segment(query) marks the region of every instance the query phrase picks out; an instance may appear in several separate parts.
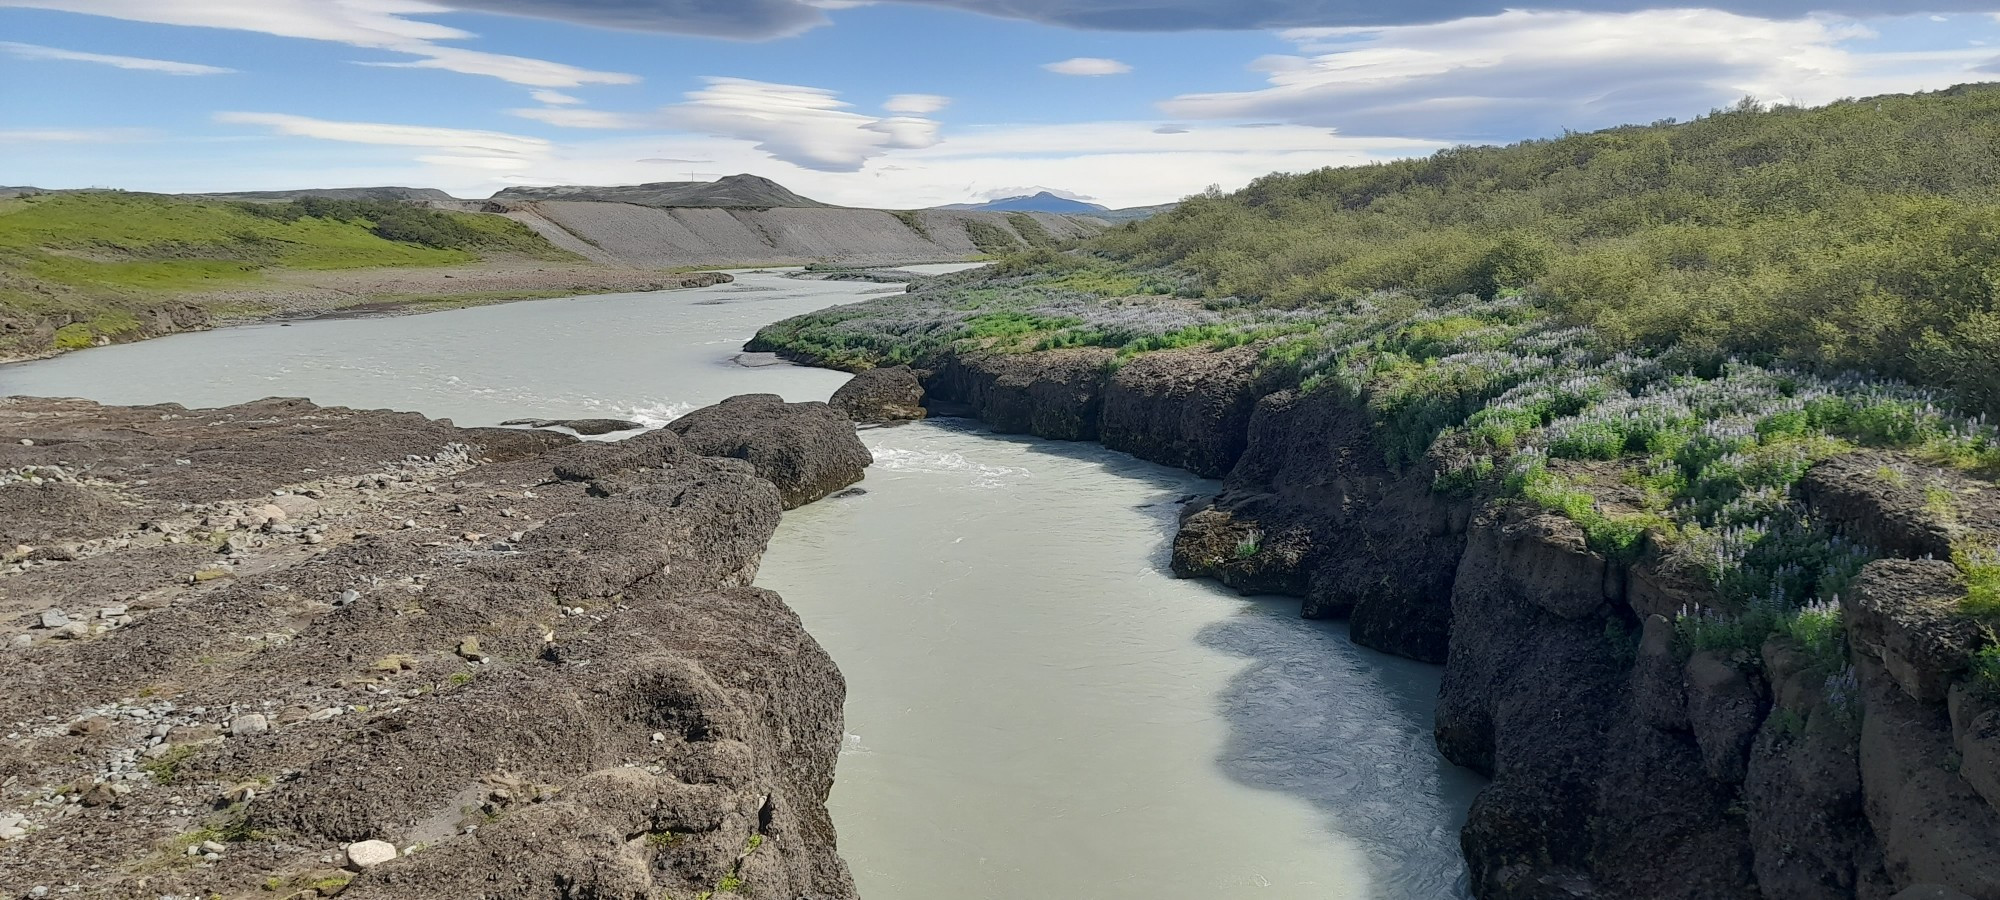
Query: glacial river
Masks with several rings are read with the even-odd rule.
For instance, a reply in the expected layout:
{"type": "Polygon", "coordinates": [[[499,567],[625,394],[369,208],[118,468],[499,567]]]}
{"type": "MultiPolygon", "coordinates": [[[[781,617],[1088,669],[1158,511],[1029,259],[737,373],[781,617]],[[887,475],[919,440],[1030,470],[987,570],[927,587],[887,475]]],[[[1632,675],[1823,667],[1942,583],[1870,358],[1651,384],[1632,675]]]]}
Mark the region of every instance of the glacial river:
{"type": "MultiPolygon", "coordinates": [[[[1166,562],[1179,501],[1216,484],[1092,446],[993,435],[963,421],[937,421],[862,432],[876,459],[861,493],[787,513],[758,582],[783,594],[847,675],[847,737],[831,802],[842,846],[865,900],[1231,900],[1428,900],[1466,896],[1456,834],[1478,780],[1442,762],[1429,739],[1438,670],[1352,646],[1341,625],[1298,620],[1296,601],[1242,598],[1206,582],[1172,580],[1166,562]]],[[[418,316],[246,326],[100,349],[0,369],[0,393],[211,407],[271,396],[304,396],[328,405],[415,410],[474,426],[527,417],[619,417],[654,424],[736,393],[771,392],[795,400],[826,399],[846,375],[790,366],[745,368],[732,359],[760,325],[884,290],[881,284],[802,282],[768,274],[742,274],[736,284],[692,291],[526,302],[418,316]]]]}

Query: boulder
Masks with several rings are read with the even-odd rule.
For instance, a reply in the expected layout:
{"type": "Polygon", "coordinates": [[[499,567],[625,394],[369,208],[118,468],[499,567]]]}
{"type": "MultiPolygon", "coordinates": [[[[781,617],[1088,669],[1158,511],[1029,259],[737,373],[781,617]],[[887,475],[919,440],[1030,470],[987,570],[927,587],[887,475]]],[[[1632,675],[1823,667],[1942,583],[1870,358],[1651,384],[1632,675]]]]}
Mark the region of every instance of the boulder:
{"type": "Polygon", "coordinates": [[[1699,745],[1703,765],[1709,777],[1728,784],[1743,781],[1750,750],[1767,705],[1766,688],[1754,665],[1742,652],[1727,655],[1704,650],[1691,656],[1686,668],[1688,718],[1699,745]]]}
{"type": "Polygon", "coordinates": [[[667,426],[669,431],[680,436],[691,451],[706,456],[747,460],[760,476],[777,487],[785,509],[797,508],[861,481],[873,459],[856,434],[852,423],[823,402],[787,403],[778,395],[756,394],[730,398],[717,405],[695,411],[667,426]]]}
{"type": "Polygon", "coordinates": [[[863,371],[834,393],[830,402],[831,407],[858,423],[874,424],[925,419],[924,389],[915,372],[905,365],[863,371]]]}
{"type": "Polygon", "coordinates": [[[1859,650],[1879,659],[1890,676],[1913,698],[1925,704],[1945,704],[1951,683],[1967,668],[1984,639],[1978,624],[1958,613],[1958,605],[1965,593],[1964,581],[1953,564],[1940,560],[1882,560],[1869,564],[1856,580],[1843,608],[1850,643],[1859,650]]]}
{"type": "Polygon", "coordinates": [[[1296,526],[1268,531],[1255,521],[1239,517],[1206,503],[1190,504],[1182,513],[1179,531],[1175,537],[1171,567],[1176,577],[1211,577],[1244,594],[1303,594],[1306,582],[1300,563],[1310,549],[1310,535],[1296,526]]]}
{"type": "Polygon", "coordinates": [[[287,494],[273,498],[270,504],[283,514],[283,521],[302,522],[316,518],[321,512],[321,504],[312,498],[297,494],[287,494]]]}
{"type": "Polygon", "coordinates": [[[354,843],[347,846],[346,853],[349,866],[358,869],[368,869],[396,859],[400,854],[394,845],[382,840],[368,840],[354,843]]]}

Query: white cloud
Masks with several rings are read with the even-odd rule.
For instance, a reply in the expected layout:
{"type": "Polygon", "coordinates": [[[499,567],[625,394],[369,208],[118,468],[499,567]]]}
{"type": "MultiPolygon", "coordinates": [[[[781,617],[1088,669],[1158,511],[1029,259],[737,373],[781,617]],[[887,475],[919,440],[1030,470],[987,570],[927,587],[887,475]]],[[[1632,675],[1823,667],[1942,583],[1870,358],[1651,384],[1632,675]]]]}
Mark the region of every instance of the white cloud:
{"type": "Polygon", "coordinates": [[[405,62],[368,62],[363,65],[393,68],[436,69],[497,78],[516,84],[546,88],[575,87],[590,84],[632,84],[641,80],[638,76],[622,73],[594,71],[551,61],[440,46],[423,50],[424,58],[405,62]]]}
{"type": "Polygon", "coordinates": [[[585,102],[580,98],[557,91],[544,89],[532,91],[530,95],[535,101],[549,105],[576,105],[585,102]]]}
{"type": "Polygon", "coordinates": [[[621,73],[599,72],[555,62],[478,51],[436,43],[475,37],[467,31],[409,17],[450,13],[452,8],[425,0],[0,0],[0,6],[48,9],[159,24],[241,30],[292,38],[327,41],[419,57],[408,62],[372,62],[367,64],[393,67],[437,69],[496,78],[537,88],[570,87],[586,84],[624,84],[638,82],[638,77],[621,73]]]}
{"type": "Polygon", "coordinates": [[[1054,73],[1075,76],[1105,76],[1129,73],[1133,70],[1131,66],[1118,60],[1086,57],[1078,57],[1067,60],[1045,64],[1042,68],[1054,73]]]}
{"type": "MultiPolygon", "coordinates": [[[[1519,6],[1517,0],[1259,0],[1252,2],[1222,0],[900,0],[907,4],[959,10],[1080,29],[1140,32],[1207,30],[1259,30],[1311,26],[1398,26],[1494,15],[1519,6]]],[[[442,0],[455,9],[529,16],[603,27],[754,40],[789,36],[829,23],[825,11],[868,5],[867,0],[442,0]]],[[[1794,18],[1816,11],[1871,16],[1960,11],[1991,12],[1993,0],[1704,0],[1708,7],[1746,15],[1794,18]]],[[[1567,6],[1605,12],[1629,12],[1662,5],[1661,0],[1580,0],[1567,6]]],[[[181,3],[189,0],[146,0],[158,3],[181,3]]]]}
{"type": "Polygon", "coordinates": [[[1161,105],[1170,116],[1192,119],[1276,119],[1361,133],[1418,134],[1469,140],[1506,139],[1696,114],[1748,95],[1789,102],[1821,103],[1847,96],[1931,88],[1978,78],[1971,71],[1990,54],[1977,50],[1872,54],[1852,48],[1873,35],[1855,23],[1826,18],[1774,21],[1709,10],[1669,10],[1624,14],[1519,11],[1440,24],[1387,28],[1303,29],[1284,34],[1310,56],[1267,56],[1252,67],[1267,74],[1272,86],[1256,91],[1184,95],[1161,105]]]}
{"type": "Polygon", "coordinates": [[[646,127],[649,123],[648,117],[642,114],[587,109],[552,107],[531,107],[507,110],[512,115],[560,127],[584,129],[636,129],[646,127]]]}
{"type": "Polygon", "coordinates": [[[710,77],[705,88],[686,94],[688,101],[661,109],[656,121],[663,126],[753,142],[757,148],[774,157],[808,169],[847,173],[860,169],[866,161],[890,149],[916,149],[937,143],[937,122],[919,116],[903,115],[881,118],[854,113],[833,91],[803,86],[776,84],[745,79],[710,77]]]}
{"type": "Polygon", "coordinates": [[[333,121],[279,113],[223,112],[213,117],[220,123],[265,126],[279,135],[349,143],[377,145],[435,151],[415,158],[428,164],[499,170],[521,170],[549,156],[553,149],[550,141],[498,132],[380,123],[333,121]]]}
{"type": "Polygon", "coordinates": [[[0,144],[43,143],[89,143],[94,144],[127,141],[143,136],[144,132],[134,129],[50,129],[0,129],[0,144]]]}
{"type": "Polygon", "coordinates": [[[899,94],[894,96],[884,105],[884,109],[893,113],[913,115],[927,115],[941,111],[950,104],[952,98],[931,94],[899,94]]]}
{"type": "Polygon", "coordinates": [[[173,75],[186,76],[229,74],[237,70],[208,65],[135,57],[90,53],[16,42],[0,42],[0,51],[21,59],[83,62],[108,65],[123,69],[156,72],[173,75]]]}
{"type": "Polygon", "coordinates": [[[161,24],[209,27],[260,32],[279,36],[337,42],[367,47],[390,48],[424,42],[470,38],[474,35],[455,28],[411,19],[406,16],[449,12],[445,6],[418,0],[0,0],[0,7],[40,8],[161,24]]]}
{"type": "Polygon", "coordinates": [[[557,126],[577,129],[678,130],[748,141],[772,157],[810,169],[841,172],[857,171],[866,161],[891,150],[927,148],[939,142],[939,123],[920,114],[943,108],[950,100],[937,95],[897,94],[886,106],[894,115],[879,117],[854,112],[834,91],[806,86],[777,84],[738,78],[706,77],[705,88],[685,94],[686,102],[638,113],[563,107],[520,108],[509,110],[512,115],[557,126]]]}

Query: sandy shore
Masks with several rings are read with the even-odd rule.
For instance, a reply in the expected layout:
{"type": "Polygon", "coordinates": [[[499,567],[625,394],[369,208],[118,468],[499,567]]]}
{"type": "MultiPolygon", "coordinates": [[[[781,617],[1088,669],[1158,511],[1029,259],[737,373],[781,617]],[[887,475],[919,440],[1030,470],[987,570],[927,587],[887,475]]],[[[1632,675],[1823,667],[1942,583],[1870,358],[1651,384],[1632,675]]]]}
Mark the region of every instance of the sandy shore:
{"type": "Polygon", "coordinates": [[[196,302],[222,307],[263,308],[270,311],[241,316],[220,316],[225,321],[233,320],[421,312],[442,305],[457,307],[519,299],[588,294],[667,290],[727,283],[732,276],[715,272],[674,273],[659,270],[520,259],[496,259],[465,266],[373,269],[338,271],[291,271],[274,274],[264,285],[201,294],[196,302]]]}

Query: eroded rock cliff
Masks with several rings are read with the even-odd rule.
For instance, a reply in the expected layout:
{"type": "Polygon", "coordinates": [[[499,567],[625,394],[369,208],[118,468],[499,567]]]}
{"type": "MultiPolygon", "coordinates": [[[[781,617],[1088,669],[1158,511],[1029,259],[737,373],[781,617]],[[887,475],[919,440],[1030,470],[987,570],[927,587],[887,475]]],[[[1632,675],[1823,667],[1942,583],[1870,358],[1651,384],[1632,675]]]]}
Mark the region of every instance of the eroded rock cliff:
{"type": "MultiPolygon", "coordinates": [[[[1903,898],[2000,899],[2000,702],[1972,678],[1976,657],[1995,637],[1956,612],[1967,586],[1947,557],[1965,535],[2000,534],[2000,493],[1988,483],[1891,454],[1857,453],[1818,464],[1800,490],[1821,520],[1889,557],[1868,565],[1841,603],[1850,656],[1831,660],[1783,633],[1752,649],[1702,649],[1676,628],[1684,613],[1722,602],[1703,577],[1653,551],[1616,559],[1594,549],[1578,524],[1518,502],[1437,490],[1434,460],[1390,466],[1365,405],[1334,390],[1265,392],[1251,354],[1175,351],[1119,362],[1109,351],[1070,350],[1012,355],[951,354],[936,362],[926,381],[933,410],[979,416],[998,430],[1091,441],[1205,474],[1228,473],[1221,494],[1188,507],[1173,549],[1176,574],[1213,577],[1241,591],[1299,596],[1306,616],[1349,616],[1357,643],[1445,665],[1436,741],[1448,759],[1490,776],[1461,836],[1476,893],[1483,898],[1903,898]]],[[[1570,475],[1606,508],[1632,503],[1631,490],[1581,464],[1570,475]]]]}

